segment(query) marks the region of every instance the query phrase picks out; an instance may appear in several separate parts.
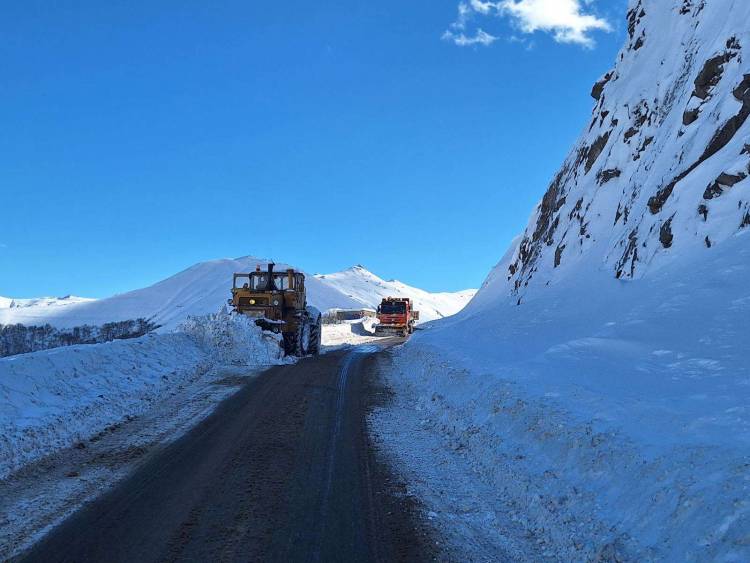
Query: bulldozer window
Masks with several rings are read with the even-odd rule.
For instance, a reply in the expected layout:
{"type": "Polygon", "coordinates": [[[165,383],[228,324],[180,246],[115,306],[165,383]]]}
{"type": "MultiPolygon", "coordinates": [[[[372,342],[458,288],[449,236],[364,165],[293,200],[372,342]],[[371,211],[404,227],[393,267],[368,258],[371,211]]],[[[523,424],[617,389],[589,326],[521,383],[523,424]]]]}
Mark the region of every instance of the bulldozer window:
{"type": "Polygon", "coordinates": [[[234,279],[234,288],[242,288],[249,284],[250,282],[250,276],[236,276],[234,279]]]}
{"type": "Polygon", "coordinates": [[[268,280],[267,274],[253,274],[251,277],[251,281],[250,288],[255,291],[263,291],[267,289],[267,278],[268,280]]]}
{"type": "Polygon", "coordinates": [[[280,273],[274,276],[276,287],[281,290],[299,290],[302,286],[302,276],[299,274],[294,274],[292,277],[292,284],[290,287],[288,274],[285,273],[283,274],[280,273]]]}
{"type": "Polygon", "coordinates": [[[292,289],[289,287],[288,276],[285,274],[279,274],[275,276],[275,281],[276,287],[280,290],[285,290],[292,289]]]}

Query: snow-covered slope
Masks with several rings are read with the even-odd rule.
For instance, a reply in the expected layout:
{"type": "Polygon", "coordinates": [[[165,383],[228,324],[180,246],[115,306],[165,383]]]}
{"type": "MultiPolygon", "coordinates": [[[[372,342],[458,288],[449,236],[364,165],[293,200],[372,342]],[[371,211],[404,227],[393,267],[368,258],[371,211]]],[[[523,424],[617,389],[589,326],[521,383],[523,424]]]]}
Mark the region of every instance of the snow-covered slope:
{"type": "Polygon", "coordinates": [[[477,291],[472,289],[456,292],[430,293],[421,289],[410,286],[396,280],[385,281],[366,269],[361,264],[346,270],[332,274],[316,275],[317,279],[356,301],[362,306],[375,309],[380,303],[382,298],[392,296],[405,296],[413,299],[415,309],[420,312],[420,321],[425,322],[450,316],[455,314],[465,307],[477,291]]]}
{"type": "MultiPolygon", "coordinates": [[[[109,322],[138,318],[151,318],[166,329],[172,329],[188,316],[216,313],[231,295],[229,290],[233,273],[253,271],[259,262],[265,268],[266,260],[249,257],[236,259],[224,259],[202,262],[149,287],[95,301],[71,303],[64,307],[51,307],[40,305],[17,308],[0,308],[0,324],[20,323],[30,325],[51,324],[58,327],[70,327],[84,324],[99,325],[109,322]]],[[[308,300],[319,309],[356,307],[360,304],[312,276],[308,276],[306,284],[308,300]]],[[[286,264],[277,264],[277,270],[286,268],[286,264]]]]}
{"type": "MultiPolygon", "coordinates": [[[[0,324],[12,324],[41,325],[47,323],[62,328],[86,324],[93,325],[138,318],[151,318],[166,329],[172,329],[188,316],[209,314],[218,311],[230,295],[229,288],[233,273],[253,271],[258,263],[265,269],[268,260],[249,257],[234,259],[221,259],[199,263],[152,286],[99,300],[74,297],[29,299],[0,298],[0,324]]],[[[385,281],[359,266],[331,275],[307,276],[306,283],[308,301],[319,310],[376,307],[384,296],[403,295],[412,297],[425,322],[452,315],[461,310],[475,294],[474,290],[451,293],[430,293],[396,281],[385,281]]],[[[275,269],[282,270],[289,266],[279,263],[275,269]]]]}
{"type": "Polygon", "coordinates": [[[13,299],[0,296],[0,309],[21,308],[26,308],[63,307],[87,302],[96,301],[93,299],[69,295],[64,297],[46,297],[27,299],[13,299]]]}
{"type": "Polygon", "coordinates": [[[629,37],[613,68],[595,85],[592,94],[596,100],[592,118],[532,216],[527,229],[513,249],[511,259],[501,264],[484,288],[498,295],[514,292],[522,299],[565,276],[600,268],[621,279],[637,279],[674,258],[694,254],[706,255],[742,228],[750,228],[750,62],[750,2],[731,0],[631,0],[627,16],[629,37]]]}
{"type": "Polygon", "coordinates": [[[0,479],[26,463],[96,434],[108,426],[143,412],[191,381],[202,379],[212,367],[240,366],[245,367],[263,367],[284,362],[278,336],[264,333],[249,319],[224,313],[193,318],[181,326],[179,333],[152,334],[136,339],[60,348],[0,359],[0,479]]]}
{"type": "Polygon", "coordinates": [[[456,316],[435,323],[395,352],[385,375],[397,392],[397,412],[378,414],[375,426],[457,550],[456,560],[514,559],[505,548],[528,537],[542,553],[527,552],[524,558],[557,560],[750,561],[750,299],[750,2],[735,0],[629,0],[628,39],[613,68],[594,88],[596,103],[592,119],[554,179],[526,229],[490,274],[472,302],[456,316]]]}
{"type": "Polygon", "coordinates": [[[451,317],[415,334],[411,341],[395,353],[394,366],[384,371],[397,396],[397,413],[377,416],[376,428],[410,475],[417,494],[429,500],[427,508],[440,515],[438,523],[463,551],[451,560],[501,560],[508,532],[522,523],[521,537],[527,535],[556,561],[750,561],[750,361],[747,354],[750,344],[750,230],[732,236],[705,260],[702,256],[673,262],[634,283],[622,283],[603,271],[581,278],[570,277],[549,288],[546,295],[517,306],[514,295],[466,318],[451,317]],[[436,451],[452,453],[438,463],[430,457],[436,451]]]}

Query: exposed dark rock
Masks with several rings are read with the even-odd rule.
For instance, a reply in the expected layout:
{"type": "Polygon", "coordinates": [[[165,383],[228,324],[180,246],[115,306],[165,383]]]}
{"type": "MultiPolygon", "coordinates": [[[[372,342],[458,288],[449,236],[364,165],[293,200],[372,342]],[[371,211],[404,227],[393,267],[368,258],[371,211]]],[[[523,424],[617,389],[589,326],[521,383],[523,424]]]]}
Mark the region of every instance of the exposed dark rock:
{"type": "Polygon", "coordinates": [[[586,155],[585,173],[589,172],[602,152],[608,141],[611,133],[610,131],[609,131],[597,138],[595,142],[589,148],[586,155]]]}
{"type": "Polygon", "coordinates": [[[563,252],[566,246],[567,245],[563,244],[557,247],[555,253],[554,263],[554,267],[556,268],[561,264],[561,260],[563,252]]]}
{"type": "Polygon", "coordinates": [[[627,15],[628,27],[628,31],[631,41],[635,35],[636,30],[637,26],[645,15],[645,12],[642,8],[640,1],[637,6],[629,11],[627,15]]]}
{"type": "Polygon", "coordinates": [[[650,136],[644,139],[643,143],[636,153],[633,157],[633,161],[637,161],[641,158],[641,154],[646,151],[646,150],[654,140],[654,137],[650,136]]]}
{"type": "Polygon", "coordinates": [[[554,236],[559,224],[559,215],[555,217],[559,202],[562,198],[561,192],[565,184],[570,178],[572,169],[567,164],[558,173],[545,194],[538,208],[539,217],[536,222],[533,234],[523,238],[519,246],[517,259],[509,269],[511,276],[517,275],[514,285],[514,291],[518,291],[522,287],[527,286],[535,271],[535,264],[542,252],[542,244],[551,245],[554,241],[554,236]]]}
{"type": "Polygon", "coordinates": [[[719,83],[723,74],[724,65],[737,55],[735,53],[727,51],[711,58],[707,60],[693,83],[695,87],[692,95],[703,100],[708,98],[713,87],[719,83]]]}
{"type": "MultiPolygon", "coordinates": [[[[724,65],[737,56],[739,52],[740,46],[739,42],[734,36],[726,42],[726,51],[707,60],[695,80],[692,95],[704,101],[709,98],[713,89],[721,80],[724,70],[724,65]]],[[[683,113],[683,124],[687,126],[695,122],[700,114],[701,110],[699,107],[687,110],[683,113]]]]}
{"type": "Polygon", "coordinates": [[[622,171],[617,168],[602,170],[597,174],[597,180],[600,186],[616,178],[620,177],[622,171]]]}
{"type": "Polygon", "coordinates": [[[747,174],[741,172],[737,174],[732,174],[724,173],[720,174],[716,181],[718,183],[723,186],[732,187],[746,178],[747,174]]]}
{"type": "Polygon", "coordinates": [[[739,41],[736,37],[732,36],[734,37],[729,38],[726,43],[726,48],[729,50],[737,50],[737,51],[741,50],[741,45],[739,41]]]}
{"type": "Polygon", "coordinates": [[[644,100],[634,111],[634,121],[632,126],[624,133],[624,141],[628,143],[630,139],[637,134],[646,122],[649,121],[649,109],[647,104],[644,100]]]}
{"type": "Polygon", "coordinates": [[[629,216],[630,208],[626,205],[622,206],[621,204],[618,204],[618,210],[617,208],[614,224],[616,225],[620,219],[623,218],[623,223],[627,223],[629,216]]]}
{"type": "Polygon", "coordinates": [[[744,228],[750,226],[750,212],[747,212],[744,217],[740,225],[740,228],[744,228]]]}
{"type": "Polygon", "coordinates": [[[644,46],[645,42],[645,33],[638,38],[638,39],[632,48],[637,51],[644,46]]]}
{"type": "Polygon", "coordinates": [[[648,201],[648,206],[651,213],[655,214],[659,213],[670,196],[676,184],[691,172],[698,165],[696,164],[684,172],[679,175],[668,184],[662,188],[653,196],[648,201]]]}
{"type": "Polygon", "coordinates": [[[707,248],[711,248],[712,247],[712,243],[709,237],[707,235],[705,238],[705,243],[707,248]]]}
{"type": "Polygon", "coordinates": [[[724,191],[721,185],[717,182],[713,182],[708,186],[704,192],[703,199],[708,200],[713,199],[722,195],[724,191]]]}
{"type": "Polygon", "coordinates": [[[672,246],[674,238],[671,227],[674,215],[661,225],[659,238],[661,243],[664,248],[669,248],[672,246]]]}
{"type": "Polygon", "coordinates": [[[698,208],[698,214],[703,216],[704,220],[704,222],[707,221],[708,213],[708,207],[704,204],[700,204],[698,208]]]}
{"type": "Polygon", "coordinates": [[[696,107],[695,109],[687,110],[683,114],[683,125],[687,126],[695,122],[698,118],[700,114],[700,110],[696,107]]]}
{"type": "Polygon", "coordinates": [[[744,103],[738,114],[729,119],[716,133],[709,144],[702,158],[701,162],[712,156],[727,145],[737,132],[742,126],[750,115],[750,75],[745,75],[743,82],[734,92],[735,97],[744,103]]]}
{"type": "Polygon", "coordinates": [[[567,199],[564,195],[563,197],[559,199],[555,205],[554,211],[556,212],[560,210],[565,204],[567,199]]]}
{"type": "Polygon", "coordinates": [[[744,76],[743,80],[733,92],[735,98],[742,102],[743,104],[738,114],[729,119],[716,133],[700,158],[663,188],[658,191],[656,195],[649,199],[648,206],[652,215],[660,212],[676,185],[702,163],[726,146],[745,122],[750,114],[750,74],[744,76]]]}
{"type": "Polygon", "coordinates": [[[637,231],[633,230],[629,235],[628,240],[628,245],[623,255],[616,266],[616,276],[618,280],[624,277],[633,277],[635,270],[635,265],[638,260],[638,246],[637,231]],[[629,262],[629,272],[627,268],[629,262]]]}
{"type": "Polygon", "coordinates": [[[595,83],[592,89],[591,95],[595,100],[600,101],[603,90],[606,85],[611,79],[615,71],[610,71],[603,76],[600,80],[595,83]]]}
{"type": "Polygon", "coordinates": [[[570,211],[569,215],[569,219],[572,220],[574,216],[575,216],[579,213],[582,208],[583,200],[583,198],[580,198],[576,203],[572,210],[570,211]]]}

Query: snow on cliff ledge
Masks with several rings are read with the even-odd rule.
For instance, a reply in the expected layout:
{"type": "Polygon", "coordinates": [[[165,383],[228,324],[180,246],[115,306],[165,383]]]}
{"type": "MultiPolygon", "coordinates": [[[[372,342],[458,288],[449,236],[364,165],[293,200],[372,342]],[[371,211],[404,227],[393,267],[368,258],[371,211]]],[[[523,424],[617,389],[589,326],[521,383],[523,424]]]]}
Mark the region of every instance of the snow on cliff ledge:
{"type": "Polygon", "coordinates": [[[494,293],[524,295],[535,286],[543,286],[582,268],[582,262],[622,279],[638,278],[676,256],[710,251],[735,233],[750,226],[750,46],[750,2],[733,0],[631,0],[627,17],[629,38],[618,56],[616,66],[595,85],[591,94],[596,100],[592,119],[549,187],[518,244],[484,285],[496,285],[494,293]]]}

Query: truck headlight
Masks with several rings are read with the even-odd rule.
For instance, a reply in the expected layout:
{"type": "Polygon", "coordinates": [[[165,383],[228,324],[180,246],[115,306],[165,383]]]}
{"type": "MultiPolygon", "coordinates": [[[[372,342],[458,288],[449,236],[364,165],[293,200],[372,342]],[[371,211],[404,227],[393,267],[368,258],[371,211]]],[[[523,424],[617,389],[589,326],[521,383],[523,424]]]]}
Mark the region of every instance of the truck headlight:
{"type": "Polygon", "coordinates": [[[279,301],[278,300],[274,300],[273,303],[273,305],[277,306],[279,305],[279,301]]]}
{"type": "Polygon", "coordinates": [[[255,305],[256,301],[254,299],[250,299],[249,302],[250,305],[255,305]]]}

